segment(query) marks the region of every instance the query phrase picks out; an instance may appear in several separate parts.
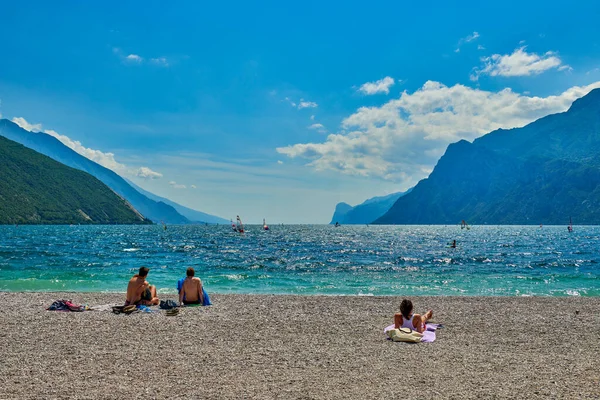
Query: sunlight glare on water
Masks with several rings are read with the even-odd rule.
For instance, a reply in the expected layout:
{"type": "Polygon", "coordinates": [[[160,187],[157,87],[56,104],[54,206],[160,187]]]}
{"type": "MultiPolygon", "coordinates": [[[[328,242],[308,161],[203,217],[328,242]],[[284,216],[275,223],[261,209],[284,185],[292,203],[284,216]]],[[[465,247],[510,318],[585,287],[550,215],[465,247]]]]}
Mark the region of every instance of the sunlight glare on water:
{"type": "Polygon", "coordinates": [[[166,231],[160,226],[0,226],[0,291],[124,291],[128,280],[142,265],[151,269],[148,279],[162,293],[174,293],[177,279],[184,276],[187,267],[192,265],[210,293],[243,293],[353,295],[501,295],[600,296],[600,246],[600,227],[578,227],[570,235],[565,227],[501,226],[474,226],[468,231],[456,226],[346,226],[307,225],[271,226],[271,231],[263,231],[260,226],[248,226],[245,235],[233,233],[229,226],[169,226],[166,231]],[[450,248],[451,240],[457,240],[457,248],[450,248]]]}

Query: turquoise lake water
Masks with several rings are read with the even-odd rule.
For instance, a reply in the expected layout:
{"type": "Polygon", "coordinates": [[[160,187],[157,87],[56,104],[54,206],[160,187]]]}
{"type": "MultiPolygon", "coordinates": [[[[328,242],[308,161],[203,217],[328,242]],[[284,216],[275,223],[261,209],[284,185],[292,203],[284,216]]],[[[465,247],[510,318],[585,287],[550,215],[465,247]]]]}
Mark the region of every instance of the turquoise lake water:
{"type": "Polygon", "coordinates": [[[228,225],[216,226],[156,226],[0,226],[0,291],[125,291],[128,279],[142,266],[150,267],[149,281],[163,293],[175,293],[175,281],[184,275],[188,266],[194,267],[210,293],[246,293],[352,295],[415,295],[600,296],[600,227],[576,226],[574,233],[568,233],[566,227],[502,226],[473,226],[469,231],[458,226],[343,226],[338,228],[323,225],[273,226],[266,232],[259,226],[248,226],[245,235],[233,233],[228,225]],[[457,240],[457,248],[448,247],[452,240],[457,240]]]}

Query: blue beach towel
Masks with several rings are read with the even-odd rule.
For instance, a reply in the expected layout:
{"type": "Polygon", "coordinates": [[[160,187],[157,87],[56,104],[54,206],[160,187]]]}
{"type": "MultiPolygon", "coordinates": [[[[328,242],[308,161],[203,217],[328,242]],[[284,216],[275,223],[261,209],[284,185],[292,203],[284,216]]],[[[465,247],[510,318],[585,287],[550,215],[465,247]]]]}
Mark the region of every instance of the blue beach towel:
{"type": "MultiPolygon", "coordinates": [[[[202,285],[202,289],[204,300],[203,306],[208,306],[212,305],[209,296],[204,287],[204,285],[202,285]]],[[[177,281],[177,286],[178,294],[182,289],[183,283],[186,278],[182,278],[177,281]]],[[[184,296],[184,301],[185,299],[185,294],[184,296]]]]}

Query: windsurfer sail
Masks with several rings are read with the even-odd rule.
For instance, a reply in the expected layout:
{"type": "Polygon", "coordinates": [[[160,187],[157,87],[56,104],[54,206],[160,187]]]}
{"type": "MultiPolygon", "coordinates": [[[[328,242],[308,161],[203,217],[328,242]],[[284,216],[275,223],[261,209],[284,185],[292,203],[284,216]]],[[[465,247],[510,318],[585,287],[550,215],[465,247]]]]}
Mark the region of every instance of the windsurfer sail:
{"type": "Polygon", "coordinates": [[[236,216],[236,226],[237,232],[242,233],[244,233],[245,232],[244,227],[240,218],[239,216],[240,215],[236,216]]]}
{"type": "Polygon", "coordinates": [[[461,223],[461,229],[465,229],[469,230],[470,228],[468,224],[467,224],[465,220],[462,220],[461,223]]]}
{"type": "Polygon", "coordinates": [[[568,232],[573,232],[572,219],[570,216],[570,222],[568,228],[568,232]]]}
{"type": "Polygon", "coordinates": [[[263,220],[263,228],[265,231],[269,230],[269,226],[266,223],[264,217],[263,220]]]}

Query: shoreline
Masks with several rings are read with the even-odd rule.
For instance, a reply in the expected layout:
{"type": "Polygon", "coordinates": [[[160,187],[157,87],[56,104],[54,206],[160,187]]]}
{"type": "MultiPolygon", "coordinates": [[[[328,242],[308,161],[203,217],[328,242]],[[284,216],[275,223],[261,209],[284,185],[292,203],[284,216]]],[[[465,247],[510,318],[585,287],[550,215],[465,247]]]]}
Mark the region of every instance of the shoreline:
{"type": "MultiPolygon", "coordinates": [[[[330,296],[210,294],[214,306],[185,308],[176,317],[167,317],[163,311],[149,314],[116,315],[110,312],[94,311],[75,313],[44,311],[53,301],[67,297],[79,304],[123,304],[123,293],[65,292],[0,292],[0,323],[3,328],[0,339],[0,398],[282,398],[379,398],[417,392],[419,396],[443,398],[597,398],[600,381],[600,314],[600,297],[507,297],[411,296],[417,312],[434,309],[434,322],[444,323],[434,343],[406,344],[387,341],[382,329],[390,324],[402,298],[393,296],[330,296]]],[[[175,295],[164,295],[163,299],[175,299],[175,295]]]]}
{"type": "MultiPolygon", "coordinates": [[[[504,298],[554,298],[558,299],[579,298],[584,298],[589,299],[600,298],[600,295],[578,294],[575,295],[567,294],[556,295],[544,294],[499,295],[498,294],[482,295],[478,294],[472,295],[441,294],[437,295],[411,295],[407,297],[414,298],[479,298],[483,299],[504,298]]],[[[399,295],[373,294],[330,294],[316,293],[312,294],[308,293],[304,294],[292,293],[268,293],[222,292],[215,292],[206,290],[210,296],[279,296],[286,297],[290,296],[295,297],[356,297],[361,298],[365,297],[372,298],[396,298],[403,297],[399,295]]],[[[96,291],[66,290],[59,291],[53,290],[23,290],[13,291],[0,289],[0,294],[50,294],[57,293],[81,295],[85,294],[90,295],[108,296],[120,294],[125,295],[127,291],[96,291]]],[[[175,298],[179,295],[176,289],[170,289],[167,291],[162,291],[158,288],[157,293],[160,299],[175,298]]]]}

